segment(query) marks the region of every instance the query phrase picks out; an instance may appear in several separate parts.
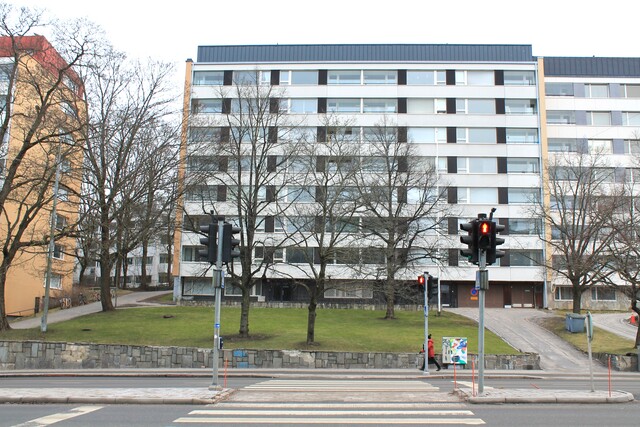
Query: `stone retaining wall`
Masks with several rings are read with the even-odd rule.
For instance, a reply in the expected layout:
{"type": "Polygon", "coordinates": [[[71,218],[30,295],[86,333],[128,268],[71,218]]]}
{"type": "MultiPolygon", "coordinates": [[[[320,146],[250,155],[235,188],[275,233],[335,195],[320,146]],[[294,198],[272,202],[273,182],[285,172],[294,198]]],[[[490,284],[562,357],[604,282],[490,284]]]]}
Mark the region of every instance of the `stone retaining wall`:
{"type": "MultiPolygon", "coordinates": [[[[45,369],[76,369],[161,368],[211,368],[212,349],[101,344],[28,341],[0,341],[0,370],[45,369]]],[[[220,351],[220,367],[225,359],[229,367],[238,368],[281,368],[286,369],[305,368],[356,369],[415,369],[422,357],[416,353],[392,353],[372,352],[368,353],[346,352],[284,350],[261,350],[237,349],[220,351]]],[[[487,369],[525,370],[540,369],[538,354],[524,354],[522,355],[485,355],[485,365],[487,369]]],[[[469,354],[469,363],[475,356],[469,354]]]]}

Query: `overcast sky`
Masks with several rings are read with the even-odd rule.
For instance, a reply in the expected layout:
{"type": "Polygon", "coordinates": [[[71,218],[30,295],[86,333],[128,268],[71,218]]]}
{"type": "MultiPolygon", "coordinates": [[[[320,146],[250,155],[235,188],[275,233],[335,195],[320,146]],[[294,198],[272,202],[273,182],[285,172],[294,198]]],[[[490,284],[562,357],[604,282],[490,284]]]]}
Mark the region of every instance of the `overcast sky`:
{"type": "Polygon", "coordinates": [[[44,8],[52,15],[61,19],[85,17],[101,26],[113,44],[133,57],[151,57],[171,61],[183,74],[185,59],[196,59],[197,45],[263,44],[370,43],[531,44],[535,56],[623,56],[640,57],[637,28],[640,5],[631,0],[609,0],[605,2],[590,2],[571,0],[508,1],[504,0],[471,1],[467,0],[396,0],[392,1],[328,0],[319,1],[297,0],[190,0],[177,2],[169,0],[0,0],[14,5],[44,8]]]}

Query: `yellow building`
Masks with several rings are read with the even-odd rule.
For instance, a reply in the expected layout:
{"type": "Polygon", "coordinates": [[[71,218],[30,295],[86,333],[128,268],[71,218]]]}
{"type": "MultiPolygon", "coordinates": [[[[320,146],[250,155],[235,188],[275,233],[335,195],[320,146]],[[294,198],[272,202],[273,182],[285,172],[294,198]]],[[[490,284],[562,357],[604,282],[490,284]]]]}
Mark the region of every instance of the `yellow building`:
{"type": "Polygon", "coordinates": [[[81,185],[82,147],[86,110],[82,80],[43,36],[29,36],[17,38],[0,37],[0,91],[7,101],[2,112],[0,133],[2,140],[0,155],[2,170],[0,177],[0,206],[3,210],[0,220],[0,273],[7,271],[4,293],[4,303],[7,317],[31,315],[42,306],[49,253],[48,240],[50,236],[54,189],[57,181],[55,226],[56,238],[52,254],[50,288],[52,301],[58,302],[62,298],[72,296],[72,275],[74,260],[75,238],[59,236],[73,227],[78,218],[78,197],[81,185]]]}

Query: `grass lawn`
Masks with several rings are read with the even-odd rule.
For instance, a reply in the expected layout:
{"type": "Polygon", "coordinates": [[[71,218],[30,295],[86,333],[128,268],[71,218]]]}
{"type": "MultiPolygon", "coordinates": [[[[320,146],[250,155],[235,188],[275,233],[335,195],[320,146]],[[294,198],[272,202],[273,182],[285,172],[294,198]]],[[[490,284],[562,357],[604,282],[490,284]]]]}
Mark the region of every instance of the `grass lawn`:
{"type": "MultiPolygon", "coordinates": [[[[593,353],[625,354],[629,352],[637,353],[634,347],[634,341],[626,339],[594,326],[594,332],[593,339],[591,344],[593,353]]],[[[540,325],[552,332],[578,349],[586,353],[588,349],[586,331],[581,333],[572,333],[566,330],[565,325],[565,315],[546,319],[542,319],[540,325]]]]}
{"type": "MultiPolygon", "coordinates": [[[[240,308],[223,307],[221,314],[221,331],[226,349],[240,348],[257,349],[307,349],[364,352],[418,352],[424,340],[424,320],[422,311],[396,311],[396,319],[384,321],[384,311],[332,309],[319,309],[316,322],[315,345],[306,346],[307,310],[288,308],[251,308],[249,315],[250,339],[238,338],[240,308]]],[[[68,321],[48,325],[46,334],[41,333],[39,328],[27,330],[12,330],[0,334],[0,339],[11,340],[36,340],[122,344],[179,346],[207,348],[212,347],[213,337],[214,310],[210,307],[167,306],[121,309],[112,312],[92,314],[68,321]]],[[[468,337],[468,353],[477,353],[477,323],[467,318],[447,312],[438,317],[432,310],[429,317],[429,329],[438,348],[441,336],[468,337]]],[[[485,354],[516,354],[520,353],[489,331],[485,330],[485,354]]]]}

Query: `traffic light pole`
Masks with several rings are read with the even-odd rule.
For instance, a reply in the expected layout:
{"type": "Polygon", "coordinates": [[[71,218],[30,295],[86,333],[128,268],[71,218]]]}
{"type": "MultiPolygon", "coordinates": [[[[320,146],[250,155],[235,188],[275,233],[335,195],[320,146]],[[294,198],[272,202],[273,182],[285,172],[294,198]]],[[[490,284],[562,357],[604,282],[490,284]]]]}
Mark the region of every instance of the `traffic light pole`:
{"type": "Polygon", "coordinates": [[[215,308],[214,339],[213,345],[212,364],[213,370],[212,383],[209,389],[214,390],[220,390],[219,379],[219,365],[220,335],[220,318],[222,290],[224,287],[223,256],[223,247],[222,243],[224,238],[224,217],[220,216],[218,219],[218,241],[215,267],[213,271],[212,283],[214,288],[215,308]]]}
{"type": "Polygon", "coordinates": [[[428,291],[429,276],[428,272],[424,272],[423,276],[424,278],[424,342],[423,346],[424,352],[424,375],[429,375],[428,364],[428,336],[429,334],[428,323],[429,307],[428,302],[429,298],[428,291]]]}
{"type": "Polygon", "coordinates": [[[478,392],[481,394],[484,390],[484,320],[485,298],[485,292],[488,285],[488,273],[486,269],[486,250],[479,249],[479,271],[476,277],[476,285],[479,289],[479,312],[478,335],[478,352],[479,356],[478,365],[478,371],[479,375],[478,384],[478,392]]]}

